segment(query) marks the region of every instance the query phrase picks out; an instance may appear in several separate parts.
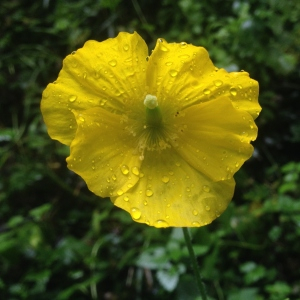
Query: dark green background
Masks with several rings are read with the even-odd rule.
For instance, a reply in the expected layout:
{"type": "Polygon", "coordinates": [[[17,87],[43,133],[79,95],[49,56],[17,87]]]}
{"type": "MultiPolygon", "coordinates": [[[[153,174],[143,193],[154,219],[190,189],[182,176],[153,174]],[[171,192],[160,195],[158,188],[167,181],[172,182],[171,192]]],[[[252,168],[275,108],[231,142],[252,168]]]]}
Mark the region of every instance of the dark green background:
{"type": "Polygon", "coordinates": [[[67,148],[49,138],[39,108],[41,93],[48,83],[56,79],[64,57],[82,46],[87,39],[101,40],[116,36],[119,31],[138,31],[152,50],[158,37],[162,37],[171,42],[184,41],[207,48],[215,65],[231,71],[245,69],[260,83],[260,100],[263,110],[257,121],[259,132],[254,155],[236,175],[237,186],[234,198],[227,211],[209,226],[191,230],[194,245],[210,299],[227,300],[300,299],[300,200],[299,183],[300,165],[299,161],[300,123],[300,1],[294,0],[203,1],[189,0],[163,0],[159,1],[141,0],[109,0],[49,1],[2,0],[0,6],[0,259],[0,299],[10,300],[27,299],[144,299],[199,299],[180,228],[157,229],[133,222],[128,214],[114,207],[108,199],[100,199],[89,192],[81,179],[66,168],[67,148]]]}

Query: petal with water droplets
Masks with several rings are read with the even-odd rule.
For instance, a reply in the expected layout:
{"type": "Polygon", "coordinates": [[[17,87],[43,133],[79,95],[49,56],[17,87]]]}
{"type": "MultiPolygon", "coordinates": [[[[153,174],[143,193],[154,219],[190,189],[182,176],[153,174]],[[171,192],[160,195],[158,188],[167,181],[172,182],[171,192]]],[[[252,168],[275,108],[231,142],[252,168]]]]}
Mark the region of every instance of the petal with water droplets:
{"type": "Polygon", "coordinates": [[[70,155],[67,159],[69,169],[80,175],[84,179],[87,184],[89,189],[101,197],[121,196],[138,182],[139,177],[130,174],[129,170],[134,167],[136,168],[140,166],[140,160],[138,156],[134,154],[135,141],[131,134],[124,131],[124,125],[119,115],[111,113],[102,108],[92,108],[83,112],[73,111],[77,121],[78,127],[75,138],[71,144],[71,148],[70,155]]]}
{"type": "Polygon", "coordinates": [[[148,52],[147,46],[144,41],[138,34],[121,33],[115,38],[108,39],[102,42],[92,41],[87,41],[83,47],[65,58],[62,69],[57,80],[53,83],[49,84],[44,92],[41,104],[41,108],[45,122],[48,128],[48,132],[51,137],[69,146],[75,135],[77,126],[74,116],[71,111],[73,109],[80,111],[94,107],[102,107],[106,109],[121,114],[129,107],[144,97],[146,59],[148,52]]]}
{"type": "Polygon", "coordinates": [[[184,110],[182,117],[174,117],[175,127],[178,133],[175,150],[193,167],[210,178],[215,181],[230,179],[241,166],[252,154],[253,148],[250,142],[256,139],[257,133],[257,128],[250,114],[246,112],[237,110],[233,107],[232,102],[226,97],[221,97],[198,105],[194,105],[184,110]]]}
{"type": "Polygon", "coordinates": [[[141,177],[137,184],[123,195],[111,198],[112,202],[116,205],[129,212],[135,221],[158,227],[166,227],[170,226],[183,227],[199,227],[210,223],[222,213],[226,208],[232,197],[234,189],[235,183],[233,179],[216,182],[212,182],[210,178],[199,172],[193,168],[183,159],[171,149],[166,149],[158,153],[151,151],[145,152],[145,158],[141,166],[141,172],[146,175],[141,177]]]}

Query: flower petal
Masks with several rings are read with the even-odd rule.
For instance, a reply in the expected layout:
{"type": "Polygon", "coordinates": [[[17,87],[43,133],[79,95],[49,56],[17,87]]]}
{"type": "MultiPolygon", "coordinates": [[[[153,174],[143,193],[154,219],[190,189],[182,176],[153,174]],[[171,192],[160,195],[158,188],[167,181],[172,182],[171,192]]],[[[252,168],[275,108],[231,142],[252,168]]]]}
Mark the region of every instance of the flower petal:
{"type": "Polygon", "coordinates": [[[249,112],[255,120],[261,110],[258,100],[258,82],[250,78],[248,72],[237,72],[229,73],[223,69],[215,68],[209,57],[208,52],[202,47],[197,47],[190,44],[182,43],[168,43],[162,39],[158,39],[156,46],[150,57],[147,73],[147,83],[149,86],[149,93],[156,96],[159,104],[162,109],[166,111],[178,111],[195,104],[215,99],[221,95],[228,96],[236,108],[242,110],[249,112]]]}
{"type": "Polygon", "coordinates": [[[49,134],[54,139],[56,139],[65,144],[69,145],[74,137],[77,126],[74,116],[71,111],[73,109],[80,111],[93,107],[100,106],[110,111],[120,114],[137,101],[143,101],[145,94],[145,71],[147,63],[146,58],[148,54],[147,46],[142,38],[137,34],[120,33],[116,38],[112,38],[102,42],[90,41],[85,43],[84,47],[65,58],[62,69],[57,80],[53,83],[49,84],[44,92],[41,104],[41,108],[49,134]]]}
{"type": "Polygon", "coordinates": [[[198,227],[210,223],[216,218],[225,210],[233,195],[235,183],[233,179],[217,182],[213,182],[208,178],[193,168],[172,149],[167,149],[160,152],[150,151],[145,154],[145,159],[141,167],[141,177],[138,183],[126,193],[119,197],[111,198],[112,202],[117,206],[122,208],[130,213],[134,221],[148,224],[152,226],[161,227],[175,226],[178,227],[198,227]]]}
{"type": "Polygon", "coordinates": [[[134,154],[134,148],[136,144],[134,137],[125,131],[123,121],[121,116],[110,112],[102,108],[93,108],[81,112],[73,111],[78,125],[78,127],[75,138],[72,142],[70,155],[67,159],[69,169],[80,175],[85,181],[92,192],[102,197],[107,197],[121,195],[136,184],[139,178],[136,170],[139,170],[141,162],[136,152],[134,154]]]}
{"type": "Polygon", "coordinates": [[[213,180],[216,181],[233,178],[231,177],[252,154],[253,148],[249,141],[255,140],[257,133],[257,128],[251,116],[246,112],[234,108],[231,101],[226,97],[221,96],[217,99],[189,107],[178,115],[174,117],[175,126],[178,137],[175,147],[176,151],[193,167],[213,180]]]}
{"type": "MultiPolygon", "coordinates": [[[[168,44],[164,39],[158,39],[155,47],[149,59],[149,63],[147,71],[147,84],[149,87],[149,94],[155,95],[158,99],[158,103],[162,110],[170,111],[177,110],[182,106],[182,102],[196,86],[199,90],[199,82],[209,74],[214,73],[215,68],[210,59],[207,51],[202,47],[197,47],[190,44],[182,43],[172,43],[168,44]]],[[[199,91],[192,97],[200,97],[199,91]]]]}

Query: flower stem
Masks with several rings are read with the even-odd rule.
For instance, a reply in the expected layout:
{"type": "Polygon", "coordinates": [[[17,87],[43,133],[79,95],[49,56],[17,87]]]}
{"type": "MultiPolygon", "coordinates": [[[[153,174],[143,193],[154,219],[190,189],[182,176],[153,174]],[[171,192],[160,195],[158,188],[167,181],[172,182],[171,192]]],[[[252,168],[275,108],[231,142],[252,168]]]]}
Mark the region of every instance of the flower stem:
{"type": "Polygon", "coordinates": [[[189,253],[193,268],[196,280],[200,293],[202,300],[207,300],[207,297],[204,284],[201,277],[199,268],[194,251],[192,245],[191,238],[187,227],[182,227],[186,243],[189,253]]]}

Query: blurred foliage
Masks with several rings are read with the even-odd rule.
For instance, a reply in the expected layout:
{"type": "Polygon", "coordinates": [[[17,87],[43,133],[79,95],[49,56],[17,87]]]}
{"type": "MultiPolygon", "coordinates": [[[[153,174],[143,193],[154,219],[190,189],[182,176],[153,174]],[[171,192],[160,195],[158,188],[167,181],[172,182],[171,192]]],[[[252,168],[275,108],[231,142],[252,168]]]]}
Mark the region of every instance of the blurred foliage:
{"type": "Polygon", "coordinates": [[[39,111],[41,92],[48,83],[55,80],[65,56],[83,45],[87,39],[103,40],[116,35],[120,31],[138,31],[152,49],[158,36],[174,42],[184,41],[207,47],[216,65],[231,70],[245,69],[260,82],[262,113],[258,119],[259,133],[253,157],[236,176],[237,184],[236,194],[227,211],[215,222],[203,228],[191,230],[194,245],[210,299],[229,300],[267,299],[276,300],[300,298],[300,192],[299,187],[300,99],[300,1],[260,0],[228,1],[164,0],[160,1],[140,0],[125,1],[63,0],[30,1],[26,0],[2,0],[0,11],[0,265],[0,294],[2,299],[79,299],[199,299],[181,229],[155,229],[133,222],[127,214],[114,207],[108,199],[101,199],[91,194],[79,177],[67,170],[65,160],[69,149],[49,139],[39,111]]]}

